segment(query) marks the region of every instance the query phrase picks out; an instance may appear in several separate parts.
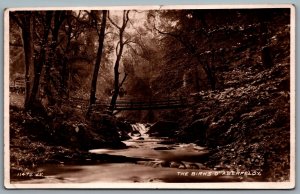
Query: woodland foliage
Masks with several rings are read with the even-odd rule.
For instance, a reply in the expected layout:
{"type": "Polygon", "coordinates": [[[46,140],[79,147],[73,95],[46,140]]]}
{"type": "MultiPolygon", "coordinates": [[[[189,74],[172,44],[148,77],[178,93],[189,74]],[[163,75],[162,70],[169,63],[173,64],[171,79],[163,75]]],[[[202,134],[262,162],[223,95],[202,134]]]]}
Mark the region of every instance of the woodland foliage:
{"type": "Polygon", "coordinates": [[[131,130],[129,125],[113,116],[115,106],[118,99],[142,99],[146,100],[182,96],[187,97],[191,106],[186,109],[176,110],[121,112],[118,116],[137,122],[152,120],[168,120],[177,121],[180,126],[173,134],[178,142],[190,142],[209,147],[213,152],[206,164],[213,168],[242,169],[258,169],[265,174],[265,180],[278,180],[283,181],[289,178],[289,168],[290,110],[290,14],[288,9],[268,9],[192,10],[154,10],[144,11],[136,10],[108,11],[104,10],[18,11],[10,12],[10,85],[15,85],[17,79],[23,80],[25,91],[24,96],[11,92],[11,145],[16,151],[12,156],[13,166],[20,162],[25,165],[32,155],[25,156],[17,147],[24,139],[24,143],[35,142],[32,149],[38,148],[43,155],[51,147],[39,148],[41,142],[49,144],[85,150],[97,147],[123,147],[121,140],[127,138],[125,134],[131,130]],[[109,106],[93,107],[101,101],[109,106]],[[22,161],[18,161],[19,153],[22,161]]]}

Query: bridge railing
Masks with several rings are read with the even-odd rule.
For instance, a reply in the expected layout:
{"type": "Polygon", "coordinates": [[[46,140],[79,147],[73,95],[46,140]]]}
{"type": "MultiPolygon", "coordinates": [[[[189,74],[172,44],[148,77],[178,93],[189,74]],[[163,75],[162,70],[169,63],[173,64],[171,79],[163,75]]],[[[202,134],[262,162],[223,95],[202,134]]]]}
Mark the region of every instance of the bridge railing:
{"type": "MultiPolygon", "coordinates": [[[[189,105],[189,102],[187,98],[183,97],[180,97],[176,98],[172,98],[152,99],[123,99],[117,100],[115,108],[117,110],[136,110],[155,109],[161,109],[176,108],[185,107],[189,105]]],[[[74,107],[75,106],[82,107],[87,107],[89,103],[90,102],[86,99],[76,98],[70,98],[70,102],[72,102],[74,107]]],[[[110,106],[110,102],[109,100],[105,100],[103,101],[97,100],[95,104],[94,103],[94,107],[103,108],[109,108],[110,106]]]]}
{"type": "Polygon", "coordinates": [[[156,99],[155,100],[151,99],[142,101],[136,101],[132,100],[128,101],[122,100],[124,101],[118,101],[115,108],[120,110],[121,109],[128,109],[126,110],[133,109],[150,109],[175,108],[183,107],[188,105],[188,101],[187,98],[179,97],[181,98],[166,99],[162,100],[156,99]]]}

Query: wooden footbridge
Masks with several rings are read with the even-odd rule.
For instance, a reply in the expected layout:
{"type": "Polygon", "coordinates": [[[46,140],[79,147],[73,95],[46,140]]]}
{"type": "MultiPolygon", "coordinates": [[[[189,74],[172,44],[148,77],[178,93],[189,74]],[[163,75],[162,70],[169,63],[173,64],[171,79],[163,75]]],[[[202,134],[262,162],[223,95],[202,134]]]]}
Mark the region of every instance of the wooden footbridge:
{"type": "MultiPolygon", "coordinates": [[[[117,100],[114,110],[120,111],[125,110],[149,110],[168,109],[172,109],[185,108],[189,106],[189,103],[187,98],[181,97],[171,97],[173,98],[168,98],[162,99],[164,98],[156,99],[121,99],[117,100]]],[[[110,102],[109,100],[107,101],[98,101],[93,105],[94,109],[100,108],[105,109],[110,109],[110,102]]],[[[73,98],[69,101],[74,104],[72,105],[76,105],[79,107],[87,107],[88,105],[88,101],[86,100],[73,98]]]]}
{"type": "Polygon", "coordinates": [[[147,100],[148,99],[140,100],[133,100],[135,99],[129,100],[121,100],[117,101],[116,105],[114,109],[115,110],[148,110],[165,109],[169,109],[184,108],[188,106],[188,102],[186,98],[174,98],[170,99],[154,99],[156,100],[151,99],[147,100]]]}
{"type": "MultiPolygon", "coordinates": [[[[189,106],[189,102],[187,98],[180,96],[178,97],[156,98],[127,98],[129,99],[121,98],[118,99],[115,106],[113,110],[119,111],[126,110],[149,110],[166,109],[170,109],[185,108],[189,106]]],[[[72,106],[76,108],[87,109],[90,102],[86,99],[78,98],[71,98],[67,99],[61,99],[72,106]]],[[[25,83],[23,79],[19,78],[13,81],[10,85],[10,91],[16,93],[20,93],[25,94],[25,83]]],[[[98,100],[93,106],[95,110],[100,109],[111,109],[110,100],[102,101],[98,100]]]]}

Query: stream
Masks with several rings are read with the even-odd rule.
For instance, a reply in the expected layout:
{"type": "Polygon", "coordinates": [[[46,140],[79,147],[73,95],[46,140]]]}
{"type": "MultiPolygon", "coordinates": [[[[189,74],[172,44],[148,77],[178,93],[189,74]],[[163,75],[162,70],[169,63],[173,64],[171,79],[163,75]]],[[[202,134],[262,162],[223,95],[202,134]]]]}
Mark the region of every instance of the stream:
{"type": "Polygon", "coordinates": [[[224,171],[206,168],[200,161],[209,154],[207,149],[193,144],[176,143],[172,142],[166,137],[155,138],[151,137],[147,134],[148,128],[143,124],[138,123],[132,125],[135,132],[130,134],[131,139],[123,141],[129,148],[123,149],[98,149],[90,150],[91,153],[113,155],[139,158],[140,160],[135,163],[110,163],[86,165],[72,165],[64,164],[58,165],[56,164],[41,166],[40,169],[45,177],[41,179],[35,179],[20,181],[17,183],[85,183],[108,182],[195,182],[224,182],[249,181],[247,177],[224,174],[224,171]]]}

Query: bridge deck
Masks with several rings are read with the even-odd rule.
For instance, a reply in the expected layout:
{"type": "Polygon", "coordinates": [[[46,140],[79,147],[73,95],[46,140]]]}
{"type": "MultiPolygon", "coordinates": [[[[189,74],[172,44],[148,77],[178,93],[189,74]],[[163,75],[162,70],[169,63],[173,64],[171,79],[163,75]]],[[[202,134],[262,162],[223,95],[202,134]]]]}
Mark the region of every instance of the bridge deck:
{"type": "MultiPolygon", "coordinates": [[[[188,102],[186,99],[182,99],[181,97],[181,99],[157,100],[151,100],[139,101],[129,100],[131,101],[121,100],[117,101],[116,105],[114,109],[115,110],[146,110],[165,109],[169,109],[184,108],[188,106],[188,102]]],[[[97,103],[94,105],[99,106],[105,106],[109,108],[110,107],[109,103],[97,103]]]]}
{"type": "MultiPolygon", "coordinates": [[[[169,109],[184,108],[189,106],[189,101],[185,98],[179,98],[175,99],[155,99],[151,100],[143,99],[122,99],[117,101],[114,110],[148,110],[165,109],[169,109]]],[[[74,106],[87,107],[89,102],[87,100],[76,98],[71,98],[70,101],[74,106]]],[[[96,110],[102,108],[110,108],[110,101],[98,101],[93,105],[95,109],[96,110]]]]}

